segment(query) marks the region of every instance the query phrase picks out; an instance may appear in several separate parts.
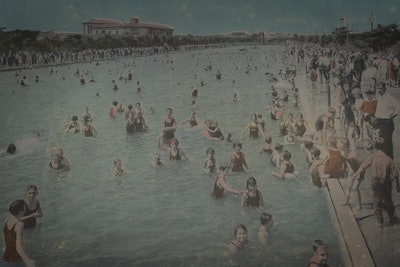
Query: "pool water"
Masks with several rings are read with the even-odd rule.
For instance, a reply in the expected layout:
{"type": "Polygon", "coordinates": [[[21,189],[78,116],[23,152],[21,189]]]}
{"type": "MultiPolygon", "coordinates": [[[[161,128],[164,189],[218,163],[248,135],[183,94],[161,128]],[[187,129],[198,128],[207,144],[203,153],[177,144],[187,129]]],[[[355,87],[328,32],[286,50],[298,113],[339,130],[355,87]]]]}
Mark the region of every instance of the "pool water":
{"type": "MultiPolygon", "coordinates": [[[[313,186],[299,145],[284,145],[291,153],[300,175],[295,180],[282,180],[269,175],[274,169],[267,154],[258,154],[264,140],[251,140],[246,136],[241,140],[250,169],[242,173],[228,174],[228,182],[233,188],[244,190],[247,178],[254,175],[265,198],[265,207],[259,210],[240,208],[240,196],[227,193],[223,199],[214,200],[211,196],[216,175],[206,175],[201,169],[208,147],[214,147],[218,164],[227,164],[233,151],[231,143],[205,140],[201,130],[190,129],[187,124],[180,125],[175,134],[191,161],[169,161],[166,152],[161,152],[165,166],[157,169],[150,166],[157,149],[156,145],[167,107],[171,107],[178,122],[186,119],[191,115],[192,85],[199,90],[197,117],[202,120],[213,119],[220,121],[224,133],[230,132],[235,140],[240,140],[252,113],[262,113],[275,143],[284,141],[278,135],[278,122],[270,120],[267,108],[271,102],[270,95],[271,85],[265,73],[276,73],[287,64],[280,59],[285,53],[284,46],[246,46],[192,51],[98,62],[32,69],[0,73],[1,148],[12,142],[17,143],[17,155],[0,158],[1,180],[1,218],[8,215],[8,204],[15,199],[24,197],[28,184],[37,184],[44,215],[35,229],[27,229],[24,234],[26,252],[41,266],[305,266],[312,255],[312,242],[318,238],[329,244],[330,265],[344,266],[336,230],[332,223],[324,191],[313,186]],[[140,102],[145,110],[155,106],[155,114],[147,113],[149,132],[126,134],[123,114],[118,114],[115,119],[110,119],[108,113],[113,100],[124,103],[124,107],[140,102]],[[96,138],[88,138],[80,134],[67,134],[63,128],[73,115],[81,115],[87,106],[91,109],[98,134],[96,138]],[[226,246],[233,238],[233,228],[240,223],[247,225],[251,250],[247,254],[231,258],[224,256],[226,246]],[[272,213],[275,222],[267,247],[259,245],[257,235],[261,211],[272,213]],[[53,171],[48,166],[51,154],[58,147],[63,147],[65,155],[73,162],[69,172],[53,171]],[[124,177],[114,177],[113,160],[120,157],[128,173],[124,177]],[[88,70],[85,86],[79,84],[80,77],[73,75],[78,67],[81,72],[88,70]],[[133,81],[119,80],[121,74],[127,77],[129,68],[133,73],[133,81]],[[21,87],[18,82],[24,74],[30,86],[21,87]],[[222,80],[217,80],[215,76],[218,68],[222,70],[222,80]],[[117,91],[112,90],[112,80],[116,80],[119,86],[117,91]],[[241,96],[238,102],[232,102],[234,92],[241,96]],[[244,73],[248,64],[253,68],[249,73],[244,73]],[[38,140],[34,135],[37,130],[42,134],[38,140]],[[41,82],[33,82],[37,74],[41,82]],[[138,80],[142,90],[137,92],[138,80]],[[211,64],[212,70],[204,70],[211,64]],[[87,82],[93,77],[95,83],[87,82]]],[[[289,82],[279,82],[276,86],[278,90],[291,89],[289,82]]],[[[285,109],[296,114],[300,111],[289,103],[285,109]]]]}

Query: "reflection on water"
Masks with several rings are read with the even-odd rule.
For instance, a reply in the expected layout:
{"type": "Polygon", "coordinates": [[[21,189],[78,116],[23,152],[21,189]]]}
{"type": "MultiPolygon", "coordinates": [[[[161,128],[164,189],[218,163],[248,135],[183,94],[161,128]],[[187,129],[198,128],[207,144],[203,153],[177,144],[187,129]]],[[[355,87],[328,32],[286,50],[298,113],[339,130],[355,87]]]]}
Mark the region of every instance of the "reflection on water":
{"type": "MultiPolygon", "coordinates": [[[[241,140],[251,169],[244,173],[230,174],[227,181],[235,188],[244,189],[246,180],[250,175],[256,177],[259,187],[264,193],[267,211],[273,214],[275,222],[268,247],[260,247],[257,241],[260,211],[240,208],[240,197],[228,193],[221,201],[210,198],[215,178],[200,171],[209,146],[215,148],[217,163],[227,163],[233,148],[223,142],[212,142],[205,139],[200,131],[192,130],[183,125],[175,132],[182,148],[195,162],[169,162],[164,151],[161,159],[166,162],[165,168],[155,169],[151,167],[166,107],[172,107],[178,122],[191,116],[192,85],[199,89],[197,117],[202,120],[215,119],[220,121],[224,132],[232,133],[234,139],[239,139],[249,122],[251,113],[263,113],[275,142],[279,142],[277,123],[269,119],[268,110],[270,85],[265,76],[266,72],[275,73],[284,66],[279,57],[284,48],[277,46],[266,46],[239,51],[239,47],[169,54],[174,63],[168,63],[165,55],[104,62],[56,67],[56,73],[50,74],[50,68],[24,69],[18,78],[13,71],[0,73],[1,87],[1,146],[34,136],[36,130],[42,134],[36,144],[26,147],[25,155],[0,159],[2,173],[1,202],[1,217],[5,219],[9,202],[24,196],[26,185],[34,184],[38,186],[44,214],[36,229],[26,231],[25,235],[27,251],[39,266],[197,266],[305,266],[312,254],[312,240],[319,238],[329,244],[331,265],[343,266],[335,228],[331,225],[329,212],[323,191],[312,186],[304,162],[304,156],[297,145],[287,145],[300,172],[298,179],[285,181],[270,176],[272,169],[268,155],[258,153],[264,140],[241,140]],[[113,99],[124,103],[124,108],[139,101],[147,111],[152,105],[156,110],[154,114],[146,114],[150,130],[146,133],[126,134],[122,114],[115,119],[109,119],[108,112],[113,99]],[[234,226],[241,222],[248,227],[251,252],[241,258],[231,260],[222,256],[226,245],[232,238],[234,226]],[[90,107],[98,133],[97,138],[87,138],[79,134],[72,135],[66,134],[63,127],[74,114],[79,116],[85,111],[86,105],[90,107]],[[53,150],[59,146],[64,148],[64,153],[72,162],[71,172],[61,173],[49,169],[48,164],[53,150]],[[116,178],[113,173],[113,160],[120,157],[129,174],[116,178]],[[96,82],[79,85],[80,77],[74,76],[76,68],[89,71],[96,82]],[[30,82],[30,87],[21,87],[17,84],[23,72],[30,82]],[[121,75],[127,75],[130,68],[133,73],[133,81],[118,80],[121,75]],[[223,71],[222,80],[217,80],[214,74],[218,68],[223,71]],[[112,79],[118,81],[119,91],[112,91],[112,79]],[[233,93],[239,93],[241,99],[236,103],[232,102],[233,93]],[[247,65],[258,66],[246,74],[247,65]],[[39,76],[43,82],[33,83],[35,75],[39,76]],[[137,93],[137,81],[143,90],[137,93]],[[211,64],[212,71],[204,70],[211,64]],[[134,62],[134,66],[123,67],[134,62]]],[[[290,88],[288,83],[279,82],[277,89],[290,88]]],[[[299,112],[288,104],[288,111],[299,112]]]]}

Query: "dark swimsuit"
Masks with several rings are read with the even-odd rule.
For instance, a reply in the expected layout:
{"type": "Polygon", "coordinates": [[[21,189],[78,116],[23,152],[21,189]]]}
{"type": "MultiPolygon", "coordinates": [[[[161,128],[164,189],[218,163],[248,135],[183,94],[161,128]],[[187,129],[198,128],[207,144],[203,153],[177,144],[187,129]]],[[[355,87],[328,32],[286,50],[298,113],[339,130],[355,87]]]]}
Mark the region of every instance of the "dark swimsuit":
{"type": "Polygon", "coordinates": [[[21,258],[18,253],[16,249],[16,236],[15,227],[18,222],[16,222],[9,230],[7,227],[7,223],[5,224],[4,229],[4,240],[5,238],[6,249],[3,255],[3,259],[7,262],[17,262],[21,260],[21,258]]]}
{"type": "MultiPolygon", "coordinates": [[[[35,217],[32,217],[28,218],[23,221],[24,225],[24,228],[31,228],[35,226],[36,226],[36,219],[35,217]]],[[[27,206],[24,216],[27,216],[37,212],[39,210],[40,206],[41,205],[37,205],[37,206],[34,210],[30,210],[27,206]]]]}
{"type": "Polygon", "coordinates": [[[224,188],[217,187],[219,186],[217,184],[218,178],[217,176],[215,183],[214,184],[214,190],[211,194],[211,196],[217,198],[215,199],[222,198],[224,195],[224,188]]]}
{"type": "Polygon", "coordinates": [[[259,136],[258,130],[259,130],[257,125],[250,125],[249,128],[249,136],[253,138],[258,138],[259,136]]]}
{"type": "Polygon", "coordinates": [[[179,153],[179,149],[178,149],[176,154],[174,157],[170,152],[169,156],[169,160],[173,161],[176,160],[181,160],[181,157],[179,153]]]}
{"type": "Polygon", "coordinates": [[[256,195],[252,197],[247,193],[246,192],[247,196],[247,199],[245,204],[246,206],[255,208],[259,207],[260,199],[259,191],[257,189],[256,191],[256,195]]]}
{"type": "MultiPolygon", "coordinates": [[[[164,131],[163,133],[163,137],[169,141],[170,140],[174,138],[174,130],[170,130],[172,131],[164,131]]],[[[171,122],[164,121],[164,127],[172,127],[174,125],[175,121],[174,117],[173,119],[172,117],[171,122]]]]}

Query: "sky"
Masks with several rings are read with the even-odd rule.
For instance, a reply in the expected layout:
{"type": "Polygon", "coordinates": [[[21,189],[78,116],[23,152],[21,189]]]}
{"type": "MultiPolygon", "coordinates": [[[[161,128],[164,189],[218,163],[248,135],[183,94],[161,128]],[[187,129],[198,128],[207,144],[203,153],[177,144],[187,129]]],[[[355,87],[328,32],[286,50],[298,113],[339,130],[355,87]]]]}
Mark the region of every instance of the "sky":
{"type": "Polygon", "coordinates": [[[311,34],[331,33],[340,22],[340,17],[345,17],[350,29],[356,32],[368,31],[370,27],[370,17],[372,13],[375,17],[375,25],[379,24],[386,25],[393,23],[400,24],[400,0],[0,0],[0,27],[6,27],[5,31],[20,29],[53,31],[84,32],[82,23],[94,18],[107,18],[129,22],[131,17],[139,17],[140,21],[164,24],[174,27],[174,34],[182,34],[203,35],[241,31],[246,31],[251,33],[260,32],[311,34]]]}

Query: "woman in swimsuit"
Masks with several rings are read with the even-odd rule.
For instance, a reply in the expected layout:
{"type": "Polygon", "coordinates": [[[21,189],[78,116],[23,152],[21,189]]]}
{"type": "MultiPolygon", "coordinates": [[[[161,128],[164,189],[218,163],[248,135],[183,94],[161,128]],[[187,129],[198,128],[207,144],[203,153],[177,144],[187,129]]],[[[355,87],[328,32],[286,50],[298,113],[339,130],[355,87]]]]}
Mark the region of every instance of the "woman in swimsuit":
{"type": "Polygon", "coordinates": [[[207,120],[209,121],[206,121],[206,127],[204,131],[204,135],[207,139],[212,140],[220,141],[225,139],[224,135],[223,135],[220,127],[218,121],[211,120],[207,120]]]}
{"type": "Polygon", "coordinates": [[[72,117],[70,122],[69,122],[65,125],[66,131],[66,132],[71,133],[78,133],[80,130],[80,126],[78,121],[78,117],[75,115],[73,116],[72,117]]]}
{"type": "Polygon", "coordinates": [[[265,144],[261,147],[259,152],[260,154],[264,152],[269,154],[271,155],[273,151],[272,138],[272,137],[268,135],[268,136],[265,137],[265,144]]]}
{"type": "Polygon", "coordinates": [[[225,190],[236,194],[240,194],[243,192],[234,189],[229,186],[226,182],[228,171],[228,167],[226,166],[220,166],[219,169],[219,174],[216,179],[214,185],[214,189],[212,193],[211,192],[211,196],[217,199],[221,198],[224,196],[224,192],[225,190]]]}
{"type": "Polygon", "coordinates": [[[83,135],[86,137],[96,137],[97,135],[97,130],[91,123],[87,123],[83,131],[83,135]]]}
{"type": "Polygon", "coordinates": [[[179,142],[176,138],[173,138],[170,142],[170,147],[168,148],[169,160],[172,161],[184,159],[188,160],[185,151],[181,150],[183,149],[178,148],[179,142]]]}
{"type": "Polygon", "coordinates": [[[244,171],[244,166],[247,170],[249,168],[246,161],[246,156],[245,152],[242,151],[242,144],[240,143],[235,143],[237,144],[233,144],[234,151],[231,155],[231,165],[230,163],[231,171],[234,172],[239,172],[244,171]]]}
{"type": "Polygon", "coordinates": [[[207,156],[206,160],[204,161],[203,170],[204,172],[208,174],[211,173],[216,173],[217,169],[216,163],[215,152],[213,148],[208,148],[206,152],[207,156]]]}
{"type": "Polygon", "coordinates": [[[9,262],[16,262],[23,261],[27,267],[35,267],[35,261],[29,258],[26,254],[22,245],[23,243],[23,234],[24,224],[21,220],[21,217],[25,215],[26,205],[25,200],[19,199],[12,202],[9,206],[10,216],[7,217],[4,227],[4,236],[6,248],[4,252],[3,257],[4,261],[9,262]]]}
{"type": "Polygon", "coordinates": [[[272,172],[271,175],[282,178],[283,179],[284,178],[289,179],[297,177],[299,173],[295,170],[295,166],[291,161],[291,154],[289,151],[285,150],[282,155],[283,162],[282,163],[280,167],[280,172],[272,172]]]}
{"type": "Polygon", "coordinates": [[[170,144],[170,141],[174,138],[174,134],[176,130],[177,125],[176,124],[176,119],[173,117],[172,112],[173,114],[172,108],[168,108],[166,109],[167,113],[167,117],[165,117],[163,121],[162,134],[159,138],[158,143],[158,148],[162,150],[168,150],[167,144],[170,144]]]}
{"type": "Polygon", "coordinates": [[[255,177],[251,177],[247,179],[246,188],[247,189],[245,192],[242,196],[242,207],[251,207],[256,208],[263,207],[264,205],[264,199],[263,194],[257,187],[257,183],[255,177]]]}
{"type": "Polygon", "coordinates": [[[249,125],[246,128],[242,135],[242,138],[248,131],[250,139],[251,138],[258,138],[261,134],[265,139],[264,132],[264,131],[259,123],[258,124],[257,115],[252,113],[249,125]]]}
{"type": "Polygon", "coordinates": [[[247,233],[247,229],[245,225],[241,224],[240,224],[234,228],[234,237],[235,239],[231,241],[228,245],[228,250],[230,254],[230,255],[234,255],[238,253],[239,252],[247,250],[249,248],[248,244],[247,233]]]}
{"type": "Polygon", "coordinates": [[[53,155],[51,160],[49,164],[49,167],[53,169],[60,170],[69,170],[70,168],[70,162],[68,158],[64,157],[64,152],[62,148],[59,148],[57,152],[53,155]]]}
{"type": "Polygon", "coordinates": [[[36,226],[36,217],[42,217],[42,212],[40,202],[37,198],[38,192],[36,185],[29,185],[27,189],[27,200],[25,201],[26,205],[26,209],[25,212],[24,217],[20,218],[24,223],[25,228],[30,228],[36,226]]]}

